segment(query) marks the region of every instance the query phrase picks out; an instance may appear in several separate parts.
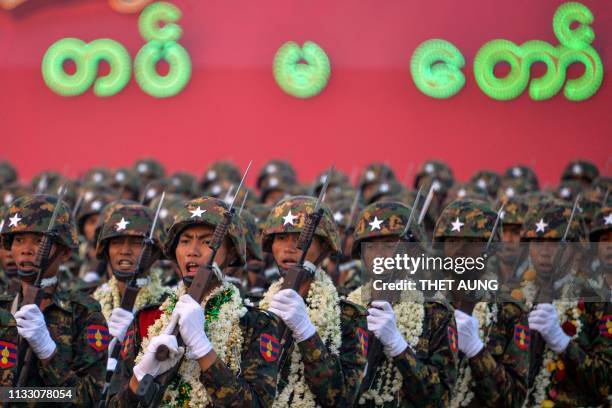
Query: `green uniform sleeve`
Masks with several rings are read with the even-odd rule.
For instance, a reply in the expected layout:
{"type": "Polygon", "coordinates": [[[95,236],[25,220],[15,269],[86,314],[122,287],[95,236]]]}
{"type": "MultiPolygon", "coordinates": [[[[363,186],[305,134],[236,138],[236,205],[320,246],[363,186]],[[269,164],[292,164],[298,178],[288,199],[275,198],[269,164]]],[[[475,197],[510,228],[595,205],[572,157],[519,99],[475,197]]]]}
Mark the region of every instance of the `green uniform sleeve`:
{"type": "Polygon", "coordinates": [[[453,313],[449,308],[435,302],[433,303],[425,303],[425,315],[423,332],[427,346],[426,350],[421,350],[420,343],[417,347],[416,353],[409,347],[403,352],[394,358],[394,363],[402,375],[403,379],[403,393],[414,407],[427,407],[438,406],[445,407],[449,405],[451,391],[456,381],[457,373],[457,354],[451,347],[449,332],[449,326],[456,334],[456,326],[453,313]]]}
{"type": "Polygon", "coordinates": [[[515,304],[511,303],[499,304],[500,309],[497,324],[491,325],[488,342],[478,354],[469,360],[473,381],[472,389],[478,398],[480,404],[489,407],[521,407],[527,395],[527,379],[529,367],[529,333],[527,317],[523,310],[515,304]]]}
{"type": "Polygon", "coordinates": [[[16,370],[18,336],[16,327],[16,323],[12,315],[7,311],[1,308],[0,309],[0,386],[12,387],[17,374],[16,370]]]}
{"type": "Polygon", "coordinates": [[[241,320],[241,327],[244,339],[241,363],[241,371],[237,377],[219,357],[210,368],[200,375],[200,379],[212,401],[214,406],[225,407],[268,407],[272,405],[276,394],[276,386],[278,367],[277,354],[275,358],[264,358],[261,349],[262,336],[266,339],[272,338],[278,339],[276,320],[266,313],[255,309],[250,309],[241,320]]]}
{"type": "Polygon", "coordinates": [[[342,300],[341,305],[341,321],[342,341],[338,356],[332,355],[316,333],[308,339],[298,344],[304,365],[304,373],[306,382],[316,398],[317,403],[323,407],[329,407],[350,406],[355,399],[366,362],[366,358],[360,348],[358,329],[366,330],[365,312],[358,306],[342,300]]]}

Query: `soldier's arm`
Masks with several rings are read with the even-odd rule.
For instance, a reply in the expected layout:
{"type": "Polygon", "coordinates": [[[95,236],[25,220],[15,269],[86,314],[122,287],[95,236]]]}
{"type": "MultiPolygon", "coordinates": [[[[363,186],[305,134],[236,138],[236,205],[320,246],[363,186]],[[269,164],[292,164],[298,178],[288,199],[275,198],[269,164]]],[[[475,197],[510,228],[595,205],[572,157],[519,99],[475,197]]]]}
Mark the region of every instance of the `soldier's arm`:
{"type": "Polygon", "coordinates": [[[308,339],[298,344],[304,365],[304,373],[306,382],[316,398],[317,403],[321,406],[326,407],[350,406],[355,399],[366,362],[366,358],[360,349],[358,334],[358,329],[366,330],[365,312],[357,306],[342,300],[341,305],[341,322],[342,342],[337,356],[331,354],[317,333],[308,339]]]}
{"type": "Polygon", "coordinates": [[[263,356],[260,343],[262,338],[272,337],[277,338],[277,323],[271,316],[261,311],[252,309],[245,316],[242,325],[244,342],[242,351],[241,368],[240,374],[236,376],[221,359],[217,358],[209,368],[200,374],[200,379],[212,401],[214,406],[227,407],[270,407],[275,399],[277,375],[278,368],[276,358],[267,360],[263,356]]]}
{"type": "Polygon", "coordinates": [[[432,406],[448,406],[452,389],[456,381],[457,373],[457,355],[451,348],[449,340],[449,327],[457,329],[452,311],[444,306],[435,303],[426,305],[426,323],[429,327],[429,349],[427,355],[417,357],[414,351],[409,347],[403,352],[394,358],[394,363],[402,375],[403,381],[404,394],[415,406],[424,406],[428,403],[432,406]]]}
{"type": "Polygon", "coordinates": [[[0,386],[12,387],[17,374],[16,370],[18,335],[16,327],[16,323],[12,315],[4,309],[0,308],[0,386]]]}
{"type": "Polygon", "coordinates": [[[596,395],[605,399],[609,394],[608,386],[612,381],[612,334],[607,326],[612,324],[612,318],[609,303],[589,303],[585,304],[584,327],[578,337],[570,341],[566,349],[562,355],[568,374],[566,378],[571,381],[575,381],[577,386],[584,390],[584,394],[596,395]]]}
{"type": "Polygon", "coordinates": [[[57,349],[53,356],[43,363],[39,361],[39,367],[40,375],[47,387],[75,387],[77,398],[75,402],[77,406],[93,406],[99,399],[102,390],[106,369],[107,353],[107,347],[102,340],[99,346],[88,337],[88,329],[98,327],[107,328],[106,322],[100,310],[99,304],[92,299],[90,303],[85,305],[81,304],[74,305],[73,333],[72,338],[56,339],[57,349]],[[73,356],[72,360],[67,356],[73,356]]]}
{"type": "Polygon", "coordinates": [[[511,303],[503,303],[498,306],[502,309],[498,315],[498,323],[491,327],[488,344],[475,356],[469,360],[474,385],[473,390],[479,398],[479,402],[489,407],[521,407],[527,395],[527,379],[529,367],[529,343],[528,332],[524,333],[525,337],[522,344],[520,336],[515,338],[515,325],[519,325],[520,329],[528,329],[527,316],[521,308],[511,303]]]}

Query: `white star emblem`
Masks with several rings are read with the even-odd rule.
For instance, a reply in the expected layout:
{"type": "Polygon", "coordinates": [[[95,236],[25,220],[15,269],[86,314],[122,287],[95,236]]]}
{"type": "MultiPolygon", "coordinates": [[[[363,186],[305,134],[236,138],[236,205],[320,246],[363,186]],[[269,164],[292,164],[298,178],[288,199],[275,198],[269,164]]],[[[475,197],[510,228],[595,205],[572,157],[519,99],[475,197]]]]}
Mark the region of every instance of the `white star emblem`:
{"type": "Polygon", "coordinates": [[[216,196],[221,193],[222,188],[218,185],[213,185],[211,189],[211,193],[215,196],[216,196]]]}
{"type": "Polygon", "coordinates": [[[375,179],[375,175],[374,171],[370,170],[368,170],[365,176],[366,180],[370,181],[375,179]]]}
{"type": "Polygon", "coordinates": [[[143,173],[149,170],[147,164],[143,163],[140,163],[137,168],[138,172],[143,173]]]}
{"type": "Polygon", "coordinates": [[[457,193],[457,197],[462,198],[466,196],[467,192],[464,188],[461,188],[457,193]]]}
{"type": "Polygon", "coordinates": [[[384,220],[380,220],[375,216],[374,220],[370,222],[369,223],[370,227],[370,231],[376,230],[380,230],[381,229],[381,225],[384,220]]]}
{"type": "Polygon", "coordinates": [[[271,177],[269,180],[269,187],[274,187],[278,186],[279,182],[278,178],[274,177],[271,177]]]}
{"type": "Polygon", "coordinates": [[[84,195],[84,197],[83,197],[85,201],[89,201],[93,198],[94,194],[92,191],[87,191],[84,195]]]}
{"type": "Polygon", "coordinates": [[[268,173],[275,173],[277,170],[277,166],[274,164],[269,164],[268,166],[267,164],[266,171],[268,173]]]}
{"type": "Polygon", "coordinates": [[[122,216],[122,219],[118,222],[116,224],[116,231],[119,231],[126,230],[127,226],[130,222],[125,220],[122,216]]]}
{"type": "Polygon", "coordinates": [[[566,198],[570,196],[571,192],[569,188],[567,187],[565,187],[561,189],[560,194],[561,197],[566,198]]]}
{"type": "Polygon", "coordinates": [[[124,181],[126,176],[125,175],[123,172],[118,172],[115,176],[116,181],[120,182],[124,181]]]}
{"type": "Polygon", "coordinates": [[[543,218],[541,218],[538,223],[534,224],[536,225],[536,232],[540,232],[544,233],[546,228],[548,225],[548,224],[544,222],[543,218]]]}
{"type": "Polygon", "coordinates": [[[512,174],[514,177],[518,177],[522,176],[522,172],[521,168],[517,167],[514,167],[512,170],[512,174]]]}
{"type": "Polygon", "coordinates": [[[199,206],[194,210],[189,210],[191,214],[191,216],[190,218],[198,217],[198,218],[203,216],[201,215],[207,211],[205,210],[201,210],[201,207],[199,206]]]}
{"type": "Polygon", "coordinates": [[[160,211],[160,218],[165,219],[168,215],[168,210],[165,208],[161,208],[160,211]]]}
{"type": "Polygon", "coordinates": [[[486,180],[484,178],[480,178],[477,182],[477,186],[482,189],[486,189],[487,185],[486,180]]]}
{"type": "Polygon", "coordinates": [[[101,182],[103,179],[103,175],[100,173],[94,173],[93,177],[93,181],[97,182],[101,182]]]}
{"type": "Polygon", "coordinates": [[[172,180],[172,184],[175,186],[179,186],[181,182],[179,178],[173,178],[172,180]]]}
{"type": "Polygon", "coordinates": [[[10,222],[9,227],[17,227],[19,223],[22,219],[17,212],[13,217],[9,218],[10,222]]]}
{"type": "Polygon", "coordinates": [[[325,182],[327,178],[327,175],[322,175],[320,178],[320,182],[322,183],[326,183],[325,182]]]}
{"type": "Polygon", "coordinates": [[[426,173],[430,174],[434,172],[434,168],[433,164],[429,163],[427,163],[424,169],[426,173]]]}
{"type": "Polygon", "coordinates": [[[606,225],[612,225],[612,213],[608,214],[608,216],[604,217],[605,226],[606,225]]]}
{"type": "Polygon", "coordinates": [[[102,205],[102,203],[100,201],[96,200],[97,201],[93,201],[91,205],[92,210],[97,211],[101,209],[102,205]]]}
{"type": "Polygon", "coordinates": [[[434,192],[436,192],[440,191],[441,187],[441,183],[438,180],[434,180],[432,184],[432,188],[434,192]]]}
{"type": "Polygon", "coordinates": [[[149,189],[146,194],[147,198],[151,198],[155,197],[156,193],[156,190],[154,189],[149,189]]]}
{"type": "Polygon", "coordinates": [[[500,219],[501,219],[503,220],[505,216],[505,212],[503,209],[500,214],[500,219]]]}
{"type": "Polygon", "coordinates": [[[334,220],[338,223],[342,222],[343,216],[342,212],[338,211],[333,214],[334,220]]]}
{"type": "Polygon", "coordinates": [[[388,183],[384,183],[380,185],[380,192],[381,192],[385,193],[389,191],[389,187],[388,183]]]}
{"type": "Polygon", "coordinates": [[[464,226],[464,223],[459,220],[459,218],[456,218],[455,222],[451,223],[452,227],[451,232],[454,231],[460,232],[462,227],[464,226]]]}
{"type": "Polygon", "coordinates": [[[14,198],[12,194],[10,193],[6,194],[6,195],[4,199],[4,203],[7,205],[10,205],[12,202],[14,198]]]}
{"type": "Polygon", "coordinates": [[[215,170],[209,170],[206,175],[207,180],[213,180],[215,179],[217,175],[215,170]]]}
{"type": "Polygon", "coordinates": [[[582,172],[582,168],[579,164],[575,164],[572,169],[572,172],[577,175],[580,175],[582,172]]]}
{"type": "Polygon", "coordinates": [[[293,226],[294,224],[295,219],[299,217],[295,216],[294,214],[293,216],[291,211],[289,211],[287,215],[284,218],[283,216],[284,223],[283,221],[283,226],[289,224],[293,226]]]}
{"type": "Polygon", "coordinates": [[[515,192],[513,188],[512,187],[508,187],[505,191],[506,195],[509,197],[513,197],[515,194],[515,192]]]}

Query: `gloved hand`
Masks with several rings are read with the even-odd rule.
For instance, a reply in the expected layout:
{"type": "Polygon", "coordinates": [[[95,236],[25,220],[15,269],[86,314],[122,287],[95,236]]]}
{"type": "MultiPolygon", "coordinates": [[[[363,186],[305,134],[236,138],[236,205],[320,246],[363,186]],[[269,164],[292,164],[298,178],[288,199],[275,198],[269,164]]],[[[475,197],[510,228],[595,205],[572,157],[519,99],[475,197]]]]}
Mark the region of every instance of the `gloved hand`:
{"type": "Polygon", "coordinates": [[[22,306],[14,315],[16,321],[18,333],[20,336],[27,340],[33,351],[40,360],[44,360],[50,357],[55,351],[57,347],[48,330],[44,316],[38,306],[32,304],[22,306]]]}
{"type": "Polygon", "coordinates": [[[395,357],[404,351],[408,345],[397,327],[395,315],[391,305],[385,301],[373,301],[370,308],[368,310],[367,323],[369,331],[373,332],[376,337],[380,340],[384,347],[384,353],[391,358],[395,357]]]}
{"type": "Polygon", "coordinates": [[[304,300],[297,292],[291,289],[285,289],[279,291],[273,296],[268,310],[273,313],[279,316],[289,328],[292,332],[293,337],[298,344],[316,334],[316,330],[309,318],[304,300]]]}
{"type": "Polygon", "coordinates": [[[167,371],[175,365],[183,355],[184,351],[183,347],[178,348],[177,340],[175,336],[168,334],[161,334],[151,339],[146,351],[141,360],[133,369],[134,375],[140,382],[145,375],[149,374],[154,377],[167,371]],[[160,361],[156,359],[155,354],[158,348],[162,344],[166,346],[170,351],[169,358],[164,361],[160,361]]]}
{"type": "Polygon", "coordinates": [[[458,347],[468,358],[472,358],[481,351],[484,346],[479,334],[479,323],[477,319],[459,310],[455,310],[454,314],[457,326],[458,338],[458,347]]]}
{"type": "Polygon", "coordinates": [[[543,303],[536,306],[536,308],[530,312],[528,316],[529,328],[540,333],[548,345],[554,352],[559,353],[564,352],[571,338],[563,332],[555,307],[551,304],[547,303],[543,303]]]}
{"type": "Polygon", "coordinates": [[[111,336],[118,339],[119,343],[123,342],[126,333],[128,329],[134,318],[134,314],[121,308],[116,308],[112,310],[111,315],[108,320],[108,324],[109,332],[111,336]]]}
{"type": "Polygon", "coordinates": [[[186,294],[180,297],[173,311],[173,315],[177,320],[181,336],[187,348],[186,358],[191,359],[198,359],[206,355],[212,350],[212,346],[204,330],[205,322],[205,316],[202,308],[190,295],[186,294]]]}

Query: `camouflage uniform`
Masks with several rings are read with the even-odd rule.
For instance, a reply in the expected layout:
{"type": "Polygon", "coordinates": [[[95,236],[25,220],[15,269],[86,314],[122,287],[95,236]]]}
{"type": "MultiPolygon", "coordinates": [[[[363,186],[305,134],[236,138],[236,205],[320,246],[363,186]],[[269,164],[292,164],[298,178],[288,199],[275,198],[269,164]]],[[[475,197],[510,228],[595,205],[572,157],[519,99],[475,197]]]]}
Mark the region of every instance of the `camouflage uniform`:
{"type": "MultiPolygon", "coordinates": [[[[277,328],[275,319],[268,313],[248,306],[247,312],[240,320],[240,327],[243,337],[240,370],[238,376],[234,375],[219,357],[208,370],[200,374],[200,380],[205,387],[215,406],[229,407],[256,406],[270,406],[274,398],[277,375],[277,356],[264,356],[263,345],[264,339],[277,337],[277,328]]],[[[168,258],[176,259],[175,251],[181,233],[187,228],[197,225],[207,225],[213,228],[221,222],[227,207],[223,202],[217,199],[204,197],[190,200],[177,215],[164,243],[164,250],[168,258]]],[[[237,255],[239,264],[244,263],[246,255],[245,243],[241,227],[234,218],[227,231],[233,250],[237,255]]],[[[124,407],[132,407],[138,403],[137,397],[129,388],[128,381],[123,380],[123,389],[112,398],[111,406],[124,407]]],[[[142,339],[145,334],[142,330],[135,329],[124,351],[124,361],[133,361],[140,348],[142,339]]],[[[133,364],[129,366],[122,365],[123,373],[121,378],[131,378],[133,364]]]]}
{"type": "MultiPolygon", "coordinates": [[[[384,406],[421,407],[447,406],[457,375],[457,355],[455,347],[450,339],[449,333],[457,331],[452,310],[449,304],[443,301],[424,301],[424,317],[422,323],[423,328],[417,344],[413,349],[409,346],[402,352],[391,360],[402,376],[402,384],[401,388],[393,401],[384,402],[384,406]]],[[[360,213],[354,235],[352,254],[355,259],[361,256],[361,244],[366,241],[375,243],[377,238],[390,237],[399,237],[403,233],[412,208],[397,202],[380,202],[369,205],[360,213]],[[382,221],[377,229],[371,225],[374,220],[382,221]]],[[[423,243],[424,231],[412,227],[408,232],[407,236],[410,241],[423,243]]],[[[378,366],[372,385],[382,381],[386,383],[394,379],[381,377],[383,373],[378,366]]],[[[365,406],[375,406],[375,400],[366,400],[365,406]]],[[[365,307],[370,300],[362,297],[361,302],[365,307]]],[[[374,334],[368,330],[366,338],[374,338],[374,334]]],[[[360,401],[361,395],[358,395],[356,401],[360,401]]]]}
{"type": "MultiPolygon", "coordinates": [[[[51,337],[58,348],[46,363],[37,362],[26,383],[30,387],[76,387],[76,406],[94,406],[99,397],[103,381],[109,336],[105,320],[101,313],[99,304],[89,297],[76,293],[55,290],[49,300],[43,302],[48,304],[43,310],[44,318],[51,337]]],[[[57,201],[55,197],[44,195],[24,196],[12,204],[8,210],[1,233],[2,243],[6,248],[10,248],[15,234],[21,232],[46,233],[51,216],[57,201]]],[[[55,244],[74,250],[77,246],[76,230],[67,207],[63,204],[58,214],[52,237],[55,244]]],[[[19,297],[0,299],[0,308],[14,312],[18,310],[19,297]]]]}
{"type": "MultiPolygon", "coordinates": [[[[561,407],[594,406],[602,404],[610,394],[610,367],[612,367],[612,330],[612,309],[607,301],[586,301],[580,298],[578,304],[581,329],[577,337],[570,340],[565,350],[555,356],[562,362],[557,362],[551,372],[551,381],[546,390],[547,404],[561,407]]],[[[557,200],[547,200],[538,208],[531,209],[526,218],[521,233],[521,239],[528,242],[544,238],[552,240],[561,240],[567,228],[572,208],[570,204],[557,200]]],[[[532,331],[532,359],[530,367],[530,385],[534,382],[535,377],[542,367],[545,342],[538,332],[532,331]]],[[[576,214],[568,233],[568,241],[577,242],[583,239],[584,235],[580,220],[580,214],[576,214]]],[[[567,296],[571,299],[583,295],[590,297],[595,294],[592,288],[581,285],[581,281],[574,279],[574,291],[567,296]]],[[[576,332],[576,325],[569,320],[560,326],[566,334],[572,337],[576,332]]],[[[552,292],[553,299],[560,298],[562,287],[552,292]]],[[[570,264],[568,276],[572,273],[570,264]]]]}
{"type": "MultiPolygon", "coordinates": [[[[305,382],[313,394],[318,405],[323,407],[340,406],[350,406],[356,395],[365,363],[365,356],[360,350],[359,334],[365,330],[365,310],[360,306],[345,300],[340,300],[340,314],[341,344],[337,355],[330,352],[328,344],[324,344],[318,333],[297,344],[304,367],[305,382]]],[[[271,210],[262,233],[262,247],[265,252],[271,252],[275,234],[286,233],[299,233],[304,228],[307,217],[313,212],[316,200],[312,197],[298,196],[284,199],[271,210]],[[292,222],[284,222],[288,218],[292,222]]],[[[340,248],[339,236],[330,208],[322,202],[324,214],[314,234],[324,241],[332,253],[338,252],[340,248]]],[[[286,358],[279,370],[278,395],[282,392],[287,383],[290,373],[290,358],[286,358]]],[[[284,352],[289,357],[296,346],[292,341],[290,348],[284,352]]]]}
{"type": "MultiPolygon", "coordinates": [[[[460,367],[470,367],[472,378],[469,388],[476,395],[468,406],[473,407],[487,406],[492,407],[504,406],[509,407],[522,407],[527,393],[527,379],[529,368],[529,330],[525,306],[502,293],[497,296],[497,315],[494,323],[489,326],[479,328],[487,331],[488,339],[479,352],[470,358],[460,351],[460,367]]],[[[497,215],[485,202],[477,200],[457,200],[444,210],[437,222],[434,236],[435,242],[442,242],[449,237],[488,240],[491,235],[497,215]],[[464,224],[459,228],[454,228],[457,219],[464,224]]],[[[486,308],[491,308],[491,302],[486,308]]]]}

